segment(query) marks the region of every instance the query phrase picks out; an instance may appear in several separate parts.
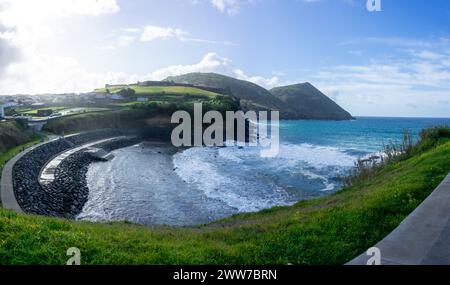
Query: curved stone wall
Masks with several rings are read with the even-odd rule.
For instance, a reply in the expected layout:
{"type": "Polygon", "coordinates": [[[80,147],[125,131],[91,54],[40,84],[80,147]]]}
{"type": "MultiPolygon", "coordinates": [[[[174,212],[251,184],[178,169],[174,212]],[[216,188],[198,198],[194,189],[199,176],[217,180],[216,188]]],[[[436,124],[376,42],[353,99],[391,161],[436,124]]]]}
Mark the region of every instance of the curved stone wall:
{"type": "Polygon", "coordinates": [[[25,212],[34,214],[69,218],[73,218],[81,212],[82,208],[87,200],[89,192],[86,183],[86,175],[89,164],[97,159],[88,152],[81,150],[65,158],[59,165],[55,171],[55,179],[51,183],[43,185],[39,183],[39,175],[41,170],[46,164],[46,163],[57,155],[81,145],[99,140],[121,136],[120,138],[114,139],[94,146],[98,148],[103,148],[108,151],[128,146],[136,143],[141,140],[137,137],[123,137],[124,132],[117,130],[101,130],[63,138],[41,145],[32,150],[20,158],[14,165],[12,171],[12,181],[15,197],[21,209],[25,212]]]}

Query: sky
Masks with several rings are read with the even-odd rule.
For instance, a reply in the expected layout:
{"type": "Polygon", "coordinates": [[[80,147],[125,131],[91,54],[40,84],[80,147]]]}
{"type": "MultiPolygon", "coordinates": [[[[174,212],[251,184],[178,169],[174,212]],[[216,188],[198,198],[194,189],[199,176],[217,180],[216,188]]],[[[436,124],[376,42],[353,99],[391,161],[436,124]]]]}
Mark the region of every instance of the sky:
{"type": "Polygon", "coordinates": [[[0,95],[78,92],[88,92],[107,83],[131,83],[144,80],[161,80],[168,76],[194,72],[216,72],[257,83],[266,88],[304,82],[310,82],[355,116],[450,117],[450,0],[380,0],[381,11],[370,12],[367,7],[367,0],[39,0],[0,0],[0,95]]]}

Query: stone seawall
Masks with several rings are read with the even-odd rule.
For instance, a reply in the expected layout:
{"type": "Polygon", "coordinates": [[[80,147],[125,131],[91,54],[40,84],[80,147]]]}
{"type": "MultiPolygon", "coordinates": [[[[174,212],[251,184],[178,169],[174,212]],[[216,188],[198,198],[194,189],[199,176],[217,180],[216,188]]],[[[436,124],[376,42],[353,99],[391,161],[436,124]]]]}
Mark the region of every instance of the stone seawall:
{"type": "Polygon", "coordinates": [[[87,199],[89,192],[86,183],[86,175],[89,164],[97,159],[84,149],[74,153],[63,160],[55,171],[55,178],[53,182],[42,186],[39,182],[39,175],[41,170],[49,160],[58,155],[75,147],[107,138],[121,137],[94,146],[109,151],[137,143],[141,140],[139,136],[127,137],[122,137],[129,133],[118,130],[101,130],[59,139],[40,146],[34,149],[19,159],[13,167],[12,173],[13,189],[17,202],[22,210],[27,213],[68,218],[73,218],[80,213],[87,199]]]}

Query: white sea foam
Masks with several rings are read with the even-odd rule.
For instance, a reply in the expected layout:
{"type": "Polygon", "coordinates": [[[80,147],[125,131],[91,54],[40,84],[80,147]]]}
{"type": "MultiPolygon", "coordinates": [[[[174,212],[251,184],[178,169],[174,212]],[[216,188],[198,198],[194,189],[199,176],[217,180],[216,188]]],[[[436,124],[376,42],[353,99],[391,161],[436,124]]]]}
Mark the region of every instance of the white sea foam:
{"type": "MultiPolygon", "coordinates": [[[[276,187],[262,184],[261,182],[254,179],[249,179],[245,173],[252,173],[246,166],[240,165],[238,161],[244,161],[236,156],[229,156],[227,161],[218,153],[225,148],[218,149],[216,148],[205,148],[195,147],[173,155],[173,161],[177,174],[186,182],[196,186],[209,198],[219,200],[236,209],[241,212],[255,211],[277,205],[285,205],[289,204],[284,197],[287,194],[281,189],[275,189],[276,187]],[[232,167],[239,164],[239,168],[232,167]]],[[[247,152],[243,149],[235,148],[242,154],[247,152]]]]}
{"type": "Polygon", "coordinates": [[[345,153],[344,151],[338,148],[334,147],[324,146],[320,146],[309,144],[304,143],[302,144],[287,144],[281,145],[279,158],[284,160],[293,161],[301,161],[305,162],[311,166],[318,168],[333,166],[344,167],[353,167],[356,157],[345,153]]]}
{"type": "Polygon", "coordinates": [[[254,211],[277,205],[285,205],[292,204],[293,198],[279,185],[275,181],[282,179],[300,179],[307,180],[319,193],[334,190],[339,186],[329,180],[339,172],[353,166],[357,157],[348,154],[343,150],[334,147],[320,146],[309,144],[281,144],[279,156],[272,158],[266,158],[260,157],[260,150],[256,147],[248,147],[240,148],[229,143],[223,148],[192,148],[176,154],[173,159],[177,174],[185,181],[203,191],[207,197],[219,200],[240,211],[254,211]]]}

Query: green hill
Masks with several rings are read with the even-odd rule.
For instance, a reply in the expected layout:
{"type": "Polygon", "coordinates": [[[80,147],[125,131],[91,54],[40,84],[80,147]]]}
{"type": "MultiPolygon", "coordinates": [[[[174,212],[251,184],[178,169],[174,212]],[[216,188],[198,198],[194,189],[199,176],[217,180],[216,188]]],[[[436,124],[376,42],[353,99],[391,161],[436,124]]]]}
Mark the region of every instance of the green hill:
{"type": "Polygon", "coordinates": [[[297,118],[304,119],[333,120],[347,120],[352,119],[352,116],[346,111],[316,88],[311,83],[301,83],[303,84],[298,84],[274,88],[269,91],[278,98],[296,114],[297,118]]]}
{"type": "Polygon", "coordinates": [[[250,82],[214,73],[190,73],[185,75],[168,77],[165,81],[172,81],[176,83],[190,84],[195,85],[217,88],[227,90],[241,101],[240,103],[243,110],[279,110],[282,106],[280,100],[276,98],[267,90],[260,86],[250,82]]]}
{"type": "MultiPolygon", "coordinates": [[[[112,93],[119,92],[124,89],[129,88],[134,90],[136,95],[143,96],[156,96],[164,94],[169,95],[187,95],[185,94],[193,95],[209,97],[214,97],[219,94],[213,92],[200,89],[194,87],[176,86],[148,86],[124,85],[122,86],[115,86],[108,89],[108,91],[112,93]]],[[[100,93],[106,93],[107,89],[105,88],[100,88],[95,90],[95,92],[100,93]]]]}
{"type": "Polygon", "coordinates": [[[352,119],[351,115],[314,87],[308,83],[276,88],[269,91],[260,86],[250,82],[236,79],[231,77],[213,73],[192,73],[184,75],[168,77],[165,81],[172,81],[178,83],[190,84],[224,89],[230,91],[232,95],[236,97],[240,100],[242,110],[279,110],[281,119],[308,119],[331,120],[347,120],[352,119]]]}

